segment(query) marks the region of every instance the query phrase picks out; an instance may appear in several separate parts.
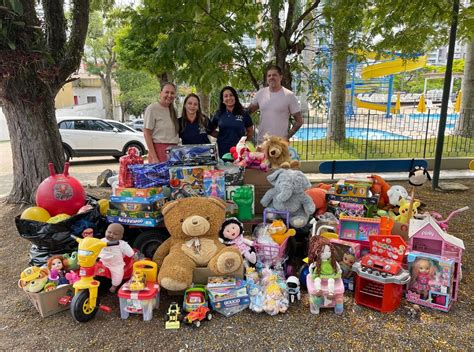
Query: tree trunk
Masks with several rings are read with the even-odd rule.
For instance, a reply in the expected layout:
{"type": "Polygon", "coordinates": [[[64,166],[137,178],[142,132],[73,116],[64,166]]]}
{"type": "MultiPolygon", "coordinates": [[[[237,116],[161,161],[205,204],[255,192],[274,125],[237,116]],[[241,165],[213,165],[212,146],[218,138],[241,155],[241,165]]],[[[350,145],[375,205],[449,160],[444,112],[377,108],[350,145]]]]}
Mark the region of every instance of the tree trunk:
{"type": "Polygon", "coordinates": [[[36,190],[40,182],[49,176],[48,167],[48,162],[53,162],[56,170],[62,171],[64,163],[64,152],[55,152],[63,149],[55,115],[54,99],[58,90],[50,88],[37,78],[35,72],[28,71],[16,79],[9,80],[8,84],[2,87],[5,93],[3,97],[3,106],[10,135],[13,164],[14,184],[11,192],[7,198],[8,203],[25,203],[34,204],[36,190]]]}
{"type": "Polygon", "coordinates": [[[113,110],[112,90],[111,73],[106,72],[104,75],[100,74],[102,85],[102,90],[103,102],[105,110],[105,118],[113,120],[114,119],[113,110]]]}
{"type": "Polygon", "coordinates": [[[463,137],[474,138],[474,38],[467,43],[467,50],[464,69],[464,75],[462,85],[462,90],[461,114],[457,124],[456,125],[456,134],[463,136],[463,137]]]}
{"type": "Polygon", "coordinates": [[[327,139],[331,140],[340,141],[345,139],[345,90],[347,70],[347,59],[348,37],[347,33],[338,33],[335,37],[335,41],[333,51],[333,58],[331,84],[331,96],[329,118],[327,133],[327,139]]]}
{"type": "Polygon", "coordinates": [[[208,93],[201,92],[199,95],[201,103],[201,107],[203,114],[207,115],[205,116],[210,116],[210,97],[208,93]]]}

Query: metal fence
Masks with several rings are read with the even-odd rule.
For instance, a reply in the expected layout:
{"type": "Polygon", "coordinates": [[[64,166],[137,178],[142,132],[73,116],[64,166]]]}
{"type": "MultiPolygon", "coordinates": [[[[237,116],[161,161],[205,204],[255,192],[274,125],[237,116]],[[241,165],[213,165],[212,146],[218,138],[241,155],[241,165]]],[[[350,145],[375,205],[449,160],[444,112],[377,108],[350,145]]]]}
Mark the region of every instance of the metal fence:
{"type": "MultiPolygon", "coordinates": [[[[424,113],[420,113],[415,110],[404,110],[402,114],[394,114],[388,119],[383,112],[365,111],[346,117],[345,124],[345,138],[339,141],[330,140],[326,138],[328,123],[327,114],[306,114],[304,125],[292,139],[291,143],[303,160],[346,159],[405,158],[415,157],[420,158],[432,158],[435,154],[440,117],[440,109],[431,109],[424,113]]],[[[474,108],[460,113],[448,113],[445,127],[443,157],[467,157],[474,156],[474,108]]]]}

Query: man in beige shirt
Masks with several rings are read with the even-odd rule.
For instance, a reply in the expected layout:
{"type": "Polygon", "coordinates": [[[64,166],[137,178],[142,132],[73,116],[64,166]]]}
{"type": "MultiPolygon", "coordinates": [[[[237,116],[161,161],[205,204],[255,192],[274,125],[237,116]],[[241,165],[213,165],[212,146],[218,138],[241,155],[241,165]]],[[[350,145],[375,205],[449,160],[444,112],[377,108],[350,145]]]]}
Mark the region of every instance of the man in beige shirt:
{"type": "Polygon", "coordinates": [[[145,112],[144,123],[144,135],[149,153],[148,158],[149,163],[155,163],[167,161],[166,150],[167,146],[177,145],[179,141],[178,130],[178,125],[177,114],[173,106],[176,95],[176,88],[174,84],[170,83],[166,83],[161,88],[159,103],[154,103],[148,106],[145,112]]]}
{"type": "Polygon", "coordinates": [[[294,135],[303,124],[303,118],[301,112],[300,106],[293,92],[285,88],[281,84],[283,78],[281,69],[277,66],[270,66],[267,71],[266,76],[268,87],[263,88],[258,91],[254,99],[248,109],[250,113],[260,110],[260,120],[258,128],[258,144],[262,143],[265,134],[280,136],[288,140],[294,135]],[[289,131],[289,121],[290,115],[294,117],[294,123],[289,131]]]}

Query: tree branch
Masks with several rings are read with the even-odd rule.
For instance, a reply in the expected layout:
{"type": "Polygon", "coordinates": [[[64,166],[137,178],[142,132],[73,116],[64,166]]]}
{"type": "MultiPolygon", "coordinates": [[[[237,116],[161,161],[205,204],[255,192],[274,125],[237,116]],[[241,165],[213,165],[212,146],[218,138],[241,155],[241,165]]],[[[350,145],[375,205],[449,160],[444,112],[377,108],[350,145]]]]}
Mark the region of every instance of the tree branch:
{"type": "Polygon", "coordinates": [[[295,7],[295,0],[289,0],[288,3],[288,9],[286,18],[286,22],[284,32],[285,39],[289,39],[290,38],[292,33],[293,33],[293,25],[292,27],[293,22],[293,18],[295,7]]]}
{"type": "Polygon", "coordinates": [[[89,0],[73,0],[72,2],[73,6],[71,11],[72,15],[72,24],[70,32],[71,33],[68,41],[65,46],[65,54],[61,64],[60,72],[57,84],[60,85],[79,67],[84,48],[84,45],[86,37],[89,20],[89,0]]]}
{"type": "Polygon", "coordinates": [[[317,8],[320,2],[320,0],[316,0],[318,1],[314,1],[312,5],[307,8],[298,18],[294,23],[292,27],[291,32],[290,34],[295,32],[300,23],[315,9],[317,8]]]}
{"type": "Polygon", "coordinates": [[[43,0],[43,6],[45,21],[44,19],[46,39],[46,45],[49,51],[50,55],[54,58],[57,64],[64,56],[64,48],[66,41],[66,23],[64,13],[64,1],[60,0],[43,0]]]}

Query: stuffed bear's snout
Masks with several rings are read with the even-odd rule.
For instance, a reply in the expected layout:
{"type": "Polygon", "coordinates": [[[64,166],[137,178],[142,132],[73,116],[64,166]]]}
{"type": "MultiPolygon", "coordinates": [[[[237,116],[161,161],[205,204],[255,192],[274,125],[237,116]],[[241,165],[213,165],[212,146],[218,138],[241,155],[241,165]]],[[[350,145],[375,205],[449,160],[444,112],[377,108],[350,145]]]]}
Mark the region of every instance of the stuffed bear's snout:
{"type": "Polygon", "coordinates": [[[210,225],[210,223],[203,217],[196,215],[186,218],[182,225],[182,229],[183,231],[186,235],[195,237],[196,236],[200,236],[205,234],[209,231],[210,225]]]}

